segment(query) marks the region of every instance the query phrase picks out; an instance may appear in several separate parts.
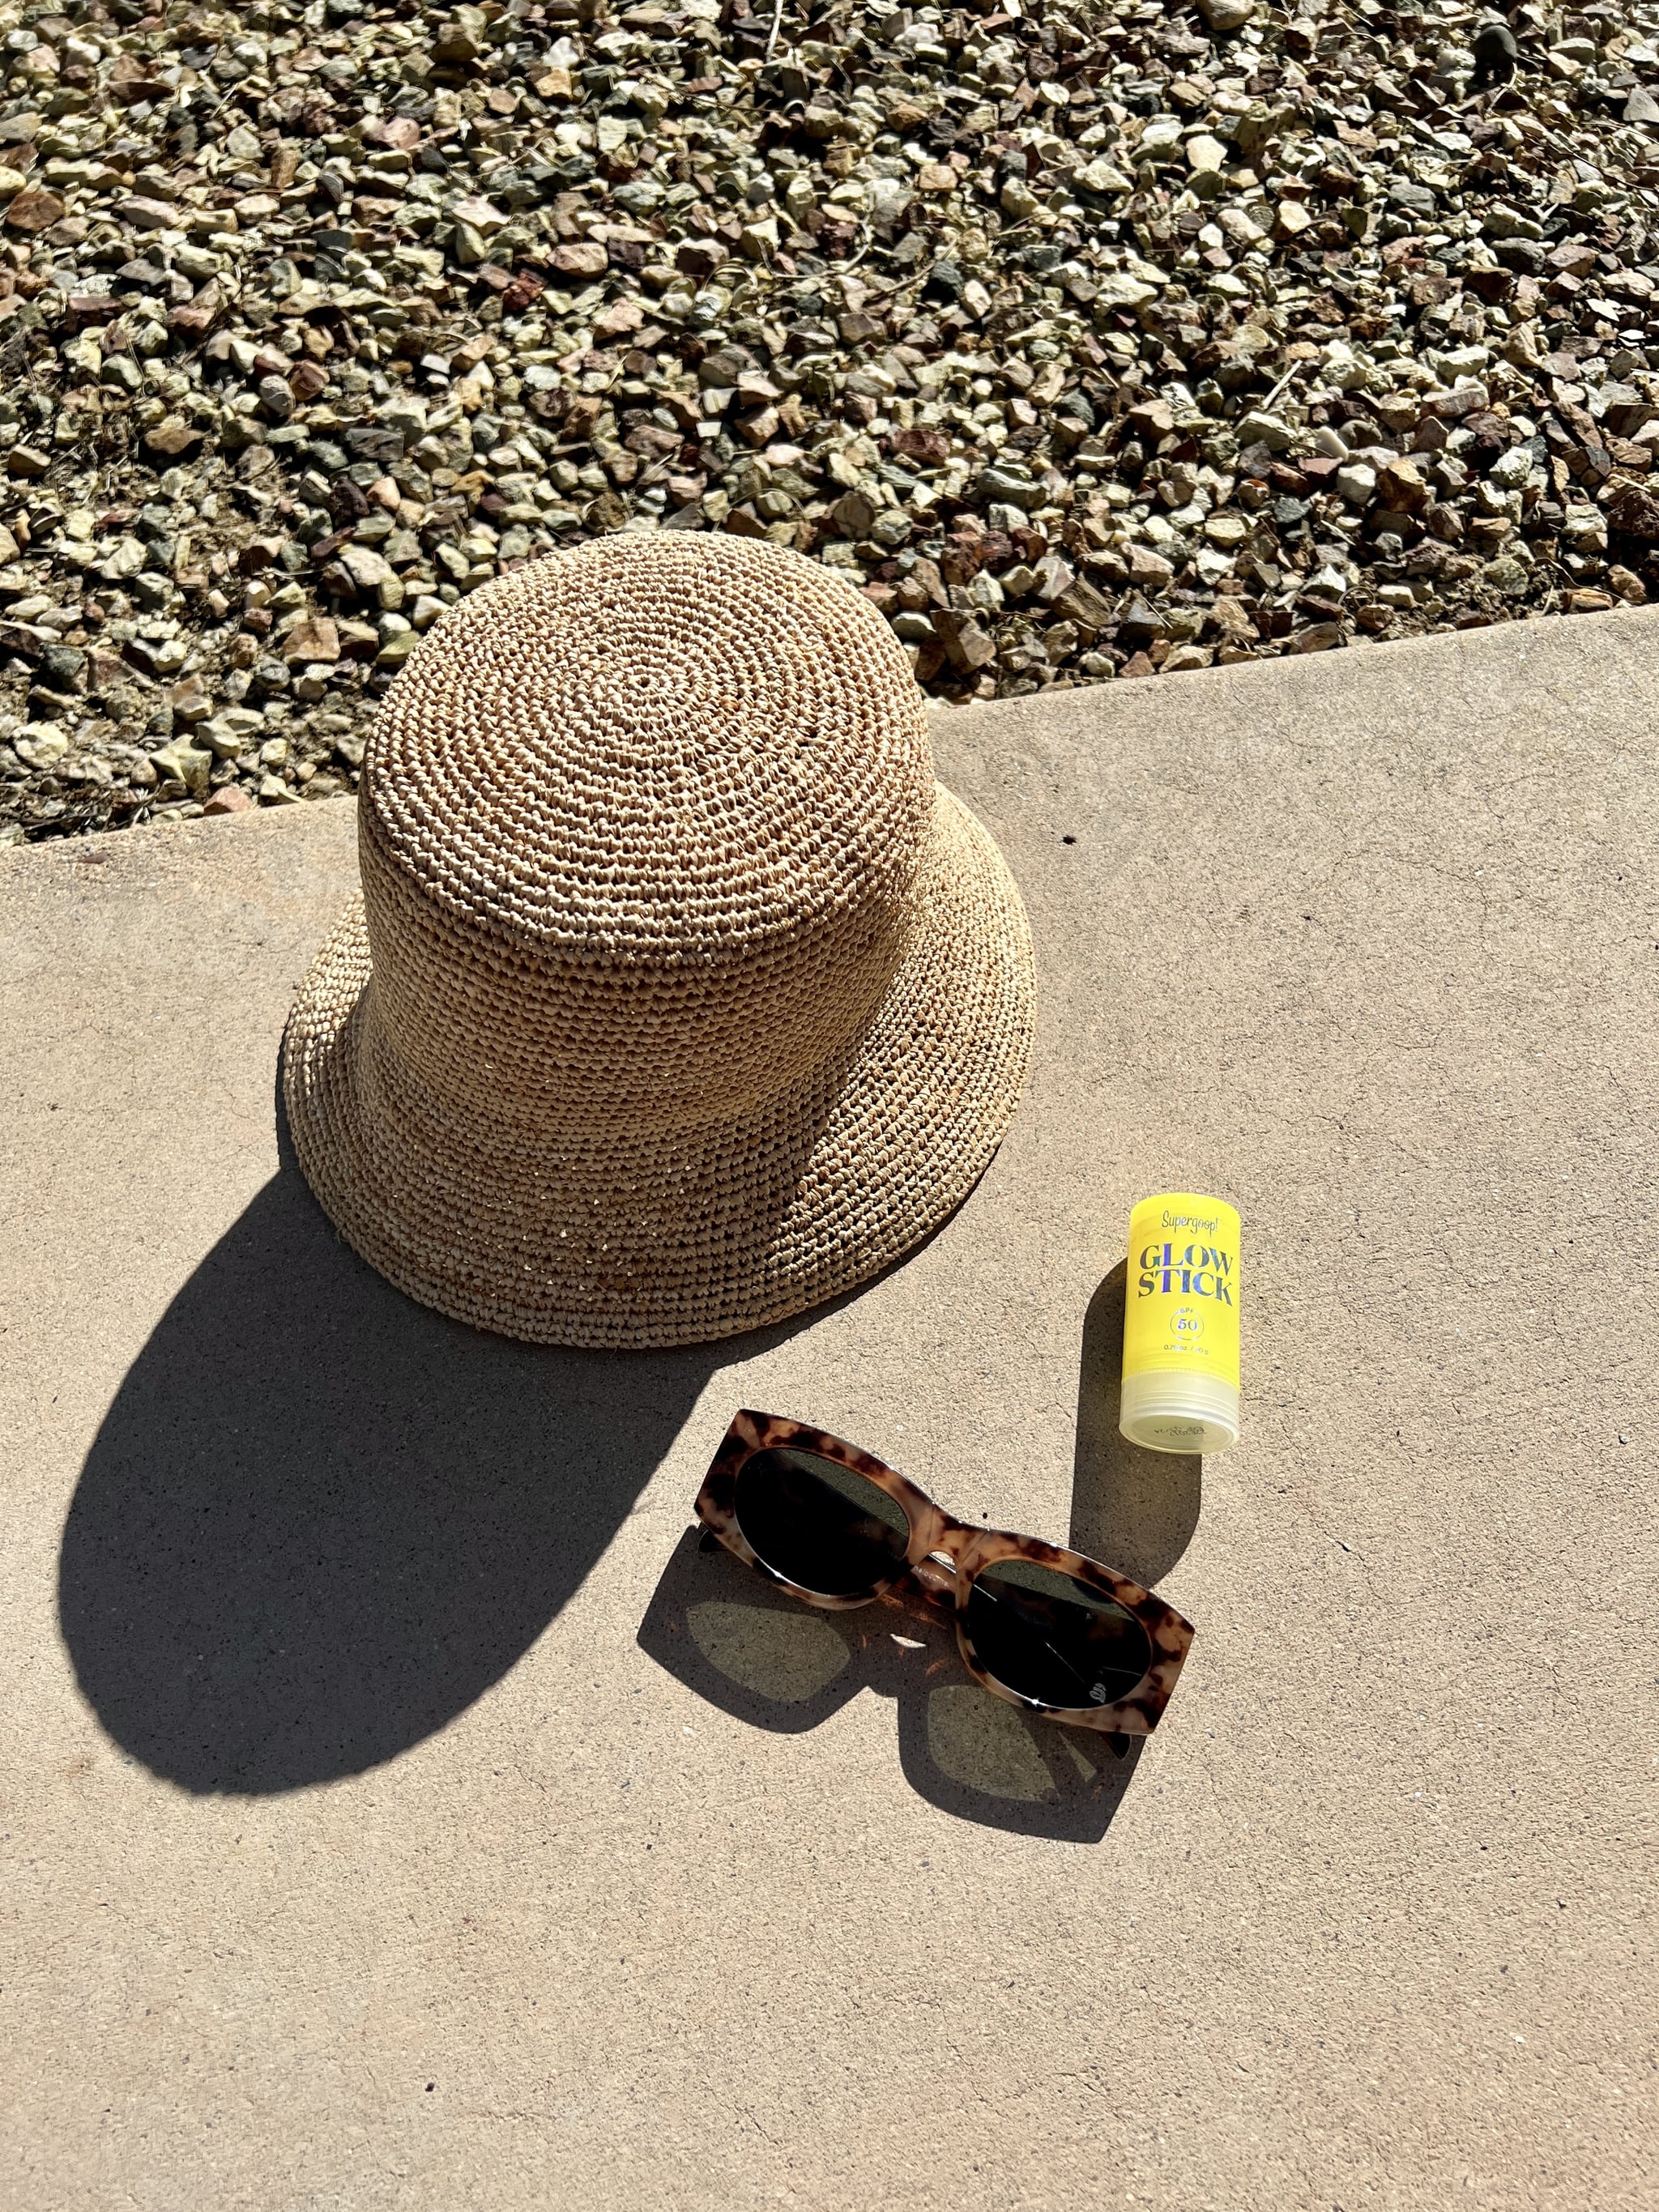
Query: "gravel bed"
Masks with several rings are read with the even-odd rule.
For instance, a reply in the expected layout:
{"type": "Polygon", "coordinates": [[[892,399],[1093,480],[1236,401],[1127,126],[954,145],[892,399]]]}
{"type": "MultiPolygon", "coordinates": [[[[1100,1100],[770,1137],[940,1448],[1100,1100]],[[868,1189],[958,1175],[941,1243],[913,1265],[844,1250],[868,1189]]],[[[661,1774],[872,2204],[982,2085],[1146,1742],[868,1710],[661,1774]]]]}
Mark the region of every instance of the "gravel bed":
{"type": "Polygon", "coordinates": [[[1659,6],[1552,9],[1204,0],[1201,9],[996,0],[951,10],[870,0],[696,0],[606,11],[600,0],[519,0],[431,13],[347,0],[228,9],[100,1],[0,13],[0,842],[349,791],[374,704],[421,633],[483,580],[592,532],[713,527],[798,546],[843,571],[889,618],[934,696],[980,699],[1641,600],[1659,591],[1659,6]]]}

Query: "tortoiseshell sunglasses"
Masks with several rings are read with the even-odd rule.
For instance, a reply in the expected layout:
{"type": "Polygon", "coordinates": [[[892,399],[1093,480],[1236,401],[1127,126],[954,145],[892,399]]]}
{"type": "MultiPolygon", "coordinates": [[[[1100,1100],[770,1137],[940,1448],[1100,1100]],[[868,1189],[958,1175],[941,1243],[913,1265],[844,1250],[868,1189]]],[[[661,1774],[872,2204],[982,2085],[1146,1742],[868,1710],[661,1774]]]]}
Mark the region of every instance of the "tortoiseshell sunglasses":
{"type": "Polygon", "coordinates": [[[1192,1626],[1164,1601],[1092,1559],[1033,1538],[974,1527],[950,1517],[915,1485],[878,1460],[835,1437],[781,1417],[744,1409],[735,1416],[712,1462],[695,1507],[700,1520],[732,1554],[808,1604],[829,1609],[853,1608],[884,1597],[908,1577],[931,1602],[952,1609],[963,1662],[985,1689],[1064,1724],[1128,1735],[1149,1735],[1164,1712],[1194,1636],[1192,1626]]]}

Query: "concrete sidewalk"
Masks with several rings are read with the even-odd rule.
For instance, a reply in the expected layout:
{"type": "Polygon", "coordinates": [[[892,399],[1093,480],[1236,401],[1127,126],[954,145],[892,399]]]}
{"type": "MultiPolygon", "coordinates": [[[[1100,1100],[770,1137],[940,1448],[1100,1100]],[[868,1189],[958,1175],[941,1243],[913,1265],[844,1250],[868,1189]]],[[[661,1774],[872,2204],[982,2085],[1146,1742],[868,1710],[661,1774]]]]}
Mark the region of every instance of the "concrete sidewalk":
{"type": "Polygon", "coordinates": [[[4,1546],[4,2204],[18,2212],[166,2208],[1605,2208],[1651,2205],[1656,2124],[1651,1832],[1655,1543],[1651,1311],[1659,614],[1527,626],[988,707],[939,722],[939,773],[995,828],[1030,902],[1041,963],[1033,1084],[993,1170],[940,1237],[865,1295],[768,1337],[659,1358],[569,1356],[478,1337],[407,1304],[340,1247],[277,1148],[275,1054],[289,994],[355,878],[352,810],[337,802],[0,857],[4,1546]],[[684,1537],[702,1467],[739,1403],[796,1414],[887,1455],[960,1511],[1077,1543],[1161,1587],[1199,1627],[1194,1656],[1159,1735],[1123,1765],[981,1695],[936,1636],[896,1615],[806,1616],[684,1537]],[[1204,1466],[1132,1453],[1115,1436],[1115,1263],[1134,1197],[1182,1184],[1234,1197],[1246,1218],[1246,1437],[1204,1466]]]}

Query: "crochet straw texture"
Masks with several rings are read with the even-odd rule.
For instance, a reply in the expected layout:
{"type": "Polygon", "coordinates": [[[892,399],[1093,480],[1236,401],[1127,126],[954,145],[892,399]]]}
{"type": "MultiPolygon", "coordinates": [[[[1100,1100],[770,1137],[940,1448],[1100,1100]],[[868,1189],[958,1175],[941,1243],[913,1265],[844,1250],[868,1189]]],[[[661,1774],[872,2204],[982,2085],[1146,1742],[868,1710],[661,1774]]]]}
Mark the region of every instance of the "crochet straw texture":
{"type": "Polygon", "coordinates": [[[531,1340],[623,1348],[706,1340],[781,1319],[867,1279],[928,1234],[964,1195],[992,1156],[1016,1101],[1029,1050],[1031,986],[1030,941],[1018,893],[984,828],[933,783],[925,711],[902,647],[850,584],[794,552],[720,535],[617,535],[537,562],[464,599],[416,648],[387,696],[365,761],[359,812],[362,891],[301,986],[285,1040],[285,1097],[301,1168],[352,1246],[412,1296],[465,1322],[531,1340]]]}

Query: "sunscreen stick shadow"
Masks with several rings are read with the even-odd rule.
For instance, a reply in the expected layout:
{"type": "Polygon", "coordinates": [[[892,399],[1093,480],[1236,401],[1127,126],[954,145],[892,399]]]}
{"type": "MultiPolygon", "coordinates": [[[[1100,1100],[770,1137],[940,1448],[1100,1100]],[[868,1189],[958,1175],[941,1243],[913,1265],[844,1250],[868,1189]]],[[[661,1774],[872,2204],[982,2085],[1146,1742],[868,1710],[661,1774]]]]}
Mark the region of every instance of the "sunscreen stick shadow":
{"type": "Polygon", "coordinates": [[[1115,1265],[1097,1290],[1085,1313],[1080,1360],[1070,1545],[1151,1588],[1180,1560],[1192,1539],[1201,1510],[1202,1458],[1152,1451],[1131,1443],[1119,1431],[1127,1260],[1115,1265]]]}

